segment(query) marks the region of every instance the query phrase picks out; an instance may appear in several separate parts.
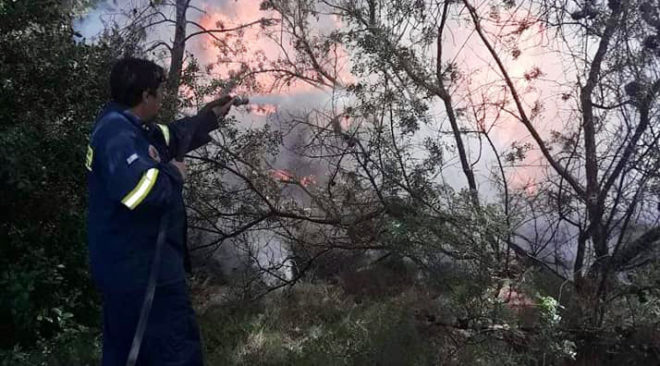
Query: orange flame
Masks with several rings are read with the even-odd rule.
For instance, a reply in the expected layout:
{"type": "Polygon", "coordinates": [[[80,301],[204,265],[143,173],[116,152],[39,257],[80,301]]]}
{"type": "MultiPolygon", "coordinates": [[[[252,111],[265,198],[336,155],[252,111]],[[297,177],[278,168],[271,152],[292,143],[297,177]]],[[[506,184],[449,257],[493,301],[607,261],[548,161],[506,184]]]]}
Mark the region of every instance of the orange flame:
{"type": "Polygon", "coordinates": [[[285,170],[281,170],[277,169],[278,170],[272,170],[270,173],[272,177],[273,178],[280,181],[281,182],[289,182],[293,181],[293,174],[285,170]]]}
{"type": "Polygon", "coordinates": [[[317,178],[313,175],[304,176],[299,178],[295,177],[294,174],[288,171],[279,169],[269,171],[272,178],[284,183],[298,183],[304,187],[311,185],[317,184],[317,178]]]}
{"type": "MultiPolygon", "coordinates": [[[[227,44],[238,45],[237,49],[242,50],[241,55],[231,55],[216,46],[215,38],[207,34],[201,37],[201,59],[203,63],[220,61],[219,68],[213,68],[218,76],[227,77],[241,72],[241,67],[247,65],[256,69],[268,69],[269,62],[275,62],[280,58],[285,56],[285,52],[273,41],[266,34],[270,32],[259,25],[254,25],[237,32],[222,34],[220,38],[226,37],[227,44]]],[[[261,0],[245,0],[240,3],[234,2],[229,2],[219,6],[205,5],[205,13],[197,20],[205,29],[226,29],[249,23],[261,18],[277,18],[276,14],[260,10],[261,0]]],[[[338,76],[345,85],[356,81],[351,73],[349,65],[350,58],[348,53],[342,45],[338,45],[334,52],[338,62],[337,69],[338,76]]],[[[304,81],[295,79],[285,84],[281,91],[288,95],[316,91],[315,87],[304,81]]],[[[274,84],[276,79],[273,73],[261,73],[255,76],[257,82],[267,88],[274,84]]],[[[338,17],[332,16],[332,24],[334,29],[340,28],[342,24],[338,17]]],[[[289,48],[286,52],[292,52],[289,48]]]]}
{"type": "Polygon", "coordinates": [[[497,298],[501,300],[506,303],[509,308],[513,309],[517,308],[534,307],[537,303],[526,294],[508,286],[504,286],[498,293],[497,298]]]}
{"type": "Polygon", "coordinates": [[[306,187],[313,184],[317,184],[317,181],[315,176],[311,175],[303,177],[300,180],[301,186],[302,184],[305,188],[306,187]]]}

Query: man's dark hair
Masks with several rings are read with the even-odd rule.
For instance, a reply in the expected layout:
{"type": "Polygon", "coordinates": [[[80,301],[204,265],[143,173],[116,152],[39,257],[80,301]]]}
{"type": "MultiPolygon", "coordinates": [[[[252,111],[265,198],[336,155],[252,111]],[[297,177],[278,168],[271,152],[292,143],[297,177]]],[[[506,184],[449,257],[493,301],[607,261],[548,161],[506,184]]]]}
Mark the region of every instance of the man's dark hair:
{"type": "Polygon", "coordinates": [[[151,61],[133,58],[125,58],[118,61],[113,67],[110,76],[110,80],[111,96],[115,102],[131,107],[138,105],[142,100],[142,92],[147,91],[154,96],[160,84],[166,80],[164,69],[151,61]]]}

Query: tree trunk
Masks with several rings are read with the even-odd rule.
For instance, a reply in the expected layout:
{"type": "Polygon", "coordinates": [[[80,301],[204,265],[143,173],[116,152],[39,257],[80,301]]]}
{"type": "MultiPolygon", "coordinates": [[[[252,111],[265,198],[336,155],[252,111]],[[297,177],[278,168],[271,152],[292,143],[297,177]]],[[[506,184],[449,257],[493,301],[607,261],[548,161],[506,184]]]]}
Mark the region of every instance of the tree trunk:
{"type": "Polygon", "coordinates": [[[478,191],[473,171],[466,152],[452,102],[451,97],[444,84],[442,72],[442,36],[445,25],[450,3],[449,1],[445,1],[441,24],[438,29],[437,42],[436,75],[438,86],[441,92],[437,94],[443,101],[456,143],[463,172],[467,180],[471,198],[473,204],[476,208],[480,207],[478,191]]]}
{"type": "Polygon", "coordinates": [[[177,100],[181,77],[186,41],[186,13],[190,0],[176,0],[176,24],[174,41],[172,46],[170,67],[167,84],[167,94],[164,111],[166,120],[173,120],[178,109],[177,100]]]}

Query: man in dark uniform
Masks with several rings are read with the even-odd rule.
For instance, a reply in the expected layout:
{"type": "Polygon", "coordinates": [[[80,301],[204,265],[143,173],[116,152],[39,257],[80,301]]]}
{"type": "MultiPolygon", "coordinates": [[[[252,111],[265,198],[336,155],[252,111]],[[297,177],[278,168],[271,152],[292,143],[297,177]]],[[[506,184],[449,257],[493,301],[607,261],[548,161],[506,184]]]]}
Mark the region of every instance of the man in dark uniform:
{"type": "Polygon", "coordinates": [[[209,133],[218,127],[218,118],[225,117],[231,106],[231,98],[225,97],[208,105],[195,116],[176,121],[168,125],[157,125],[152,122],[161,106],[165,77],[164,69],[149,61],[137,59],[122,59],[113,67],[110,78],[112,101],[104,108],[93,127],[86,162],[89,192],[88,237],[92,275],[103,297],[103,366],[125,366],[133,341],[154,260],[160,228],[165,229],[156,264],[155,291],[136,365],[164,365],[195,366],[202,365],[201,342],[185,279],[189,266],[186,242],[186,218],[182,192],[186,171],[182,158],[184,154],[210,141],[209,133]]]}

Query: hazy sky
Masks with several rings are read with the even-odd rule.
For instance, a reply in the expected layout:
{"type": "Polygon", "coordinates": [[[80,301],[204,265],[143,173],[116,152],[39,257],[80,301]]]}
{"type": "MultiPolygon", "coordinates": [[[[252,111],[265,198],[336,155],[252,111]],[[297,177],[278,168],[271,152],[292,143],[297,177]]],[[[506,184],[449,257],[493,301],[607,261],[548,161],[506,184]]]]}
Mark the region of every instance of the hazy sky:
{"type": "MultiPolygon", "coordinates": [[[[568,120],[558,96],[566,90],[566,67],[557,55],[560,45],[554,44],[551,36],[537,24],[523,32],[519,46],[522,52],[519,57],[503,54],[503,60],[520,89],[529,109],[538,101],[544,102],[542,113],[535,121],[536,126],[545,137],[553,129],[562,129],[560,120],[568,120]],[[543,73],[540,79],[529,81],[523,77],[537,66],[543,73]]],[[[445,60],[455,60],[466,76],[453,92],[453,101],[465,104],[469,97],[478,102],[482,96],[493,97],[501,93],[501,89],[493,86],[501,77],[478,37],[469,25],[457,22],[448,26],[443,45],[445,60]]],[[[263,123],[266,114],[277,111],[284,112],[300,109],[329,108],[334,105],[330,91],[321,91],[304,83],[298,83],[288,89],[261,96],[251,96],[253,100],[266,105],[265,113],[239,113],[239,119],[249,125],[263,123]]],[[[193,0],[192,5],[198,9],[189,9],[187,18],[208,27],[214,27],[217,21],[222,21],[226,27],[254,21],[269,14],[259,10],[260,0],[232,0],[210,1],[193,0]]],[[[74,26],[90,41],[103,29],[104,23],[126,19],[116,15],[122,10],[140,9],[145,0],[108,0],[100,3],[74,26]]],[[[495,143],[500,153],[509,148],[513,141],[529,141],[528,132],[512,116],[502,115],[492,130],[495,143]]],[[[468,149],[472,160],[482,157],[474,169],[478,180],[484,184],[488,181],[493,167],[494,155],[485,143],[481,146],[476,139],[468,138],[468,149]]],[[[280,54],[279,48],[261,34],[258,26],[245,31],[242,38],[248,48],[244,57],[248,61],[261,51],[270,57],[280,54]]],[[[508,171],[512,186],[522,187],[530,180],[543,174],[543,169],[532,167],[538,162],[539,152],[531,151],[527,160],[530,167],[508,171]]],[[[219,52],[210,43],[210,37],[201,35],[187,45],[187,51],[195,55],[203,64],[215,61],[219,52]]],[[[445,119],[444,107],[436,101],[429,112],[438,123],[423,127],[418,139],[430,136],[446,136],[449,126],[445,119]]],[[[464,187],[465,183],[457,157],[449,156],[449,165],[444,175],[445,179],[455,187],[464,187]]],[[[337,19],[326,16],[321,18],[315,25],[318,32],[328,32],[341,25],[337,19]]],[[[149,39],[173,39],[173,27],[168,25],[155,28],[149,39]]],[[[513,19],[525,17],[527,12],[511,13],[502,12],[502,19],[513,19]]],[[[346,65],[341,77],[350,81],[351,76],[346,65]]],[[[173,11],[173,7],[166,7],[162,10],[168,14],[173,11]]],[[[340,98],[333,101],[340,102],[339,109],[346,100],[340,98]]],[[[197,29],[193,26],[189,26],[189,33],[197,29]]],[[[268,77],[263,75],[262,81],[267,81],[268,77]]],[[[487,124],[493,122],[491,118],[487,118],[487,124]]]]}

